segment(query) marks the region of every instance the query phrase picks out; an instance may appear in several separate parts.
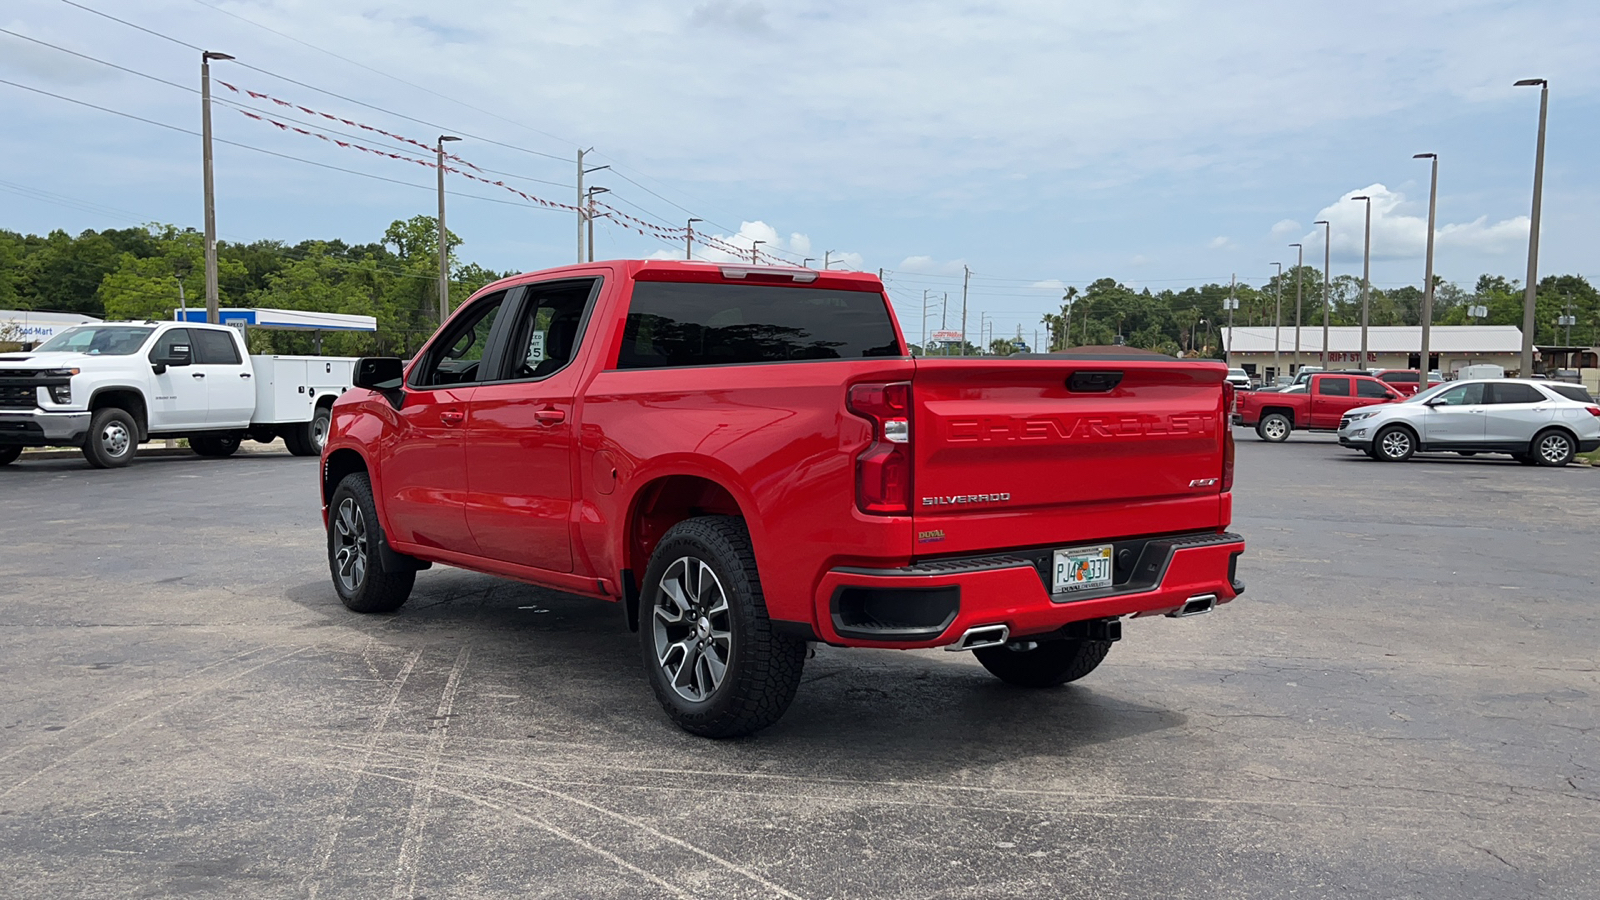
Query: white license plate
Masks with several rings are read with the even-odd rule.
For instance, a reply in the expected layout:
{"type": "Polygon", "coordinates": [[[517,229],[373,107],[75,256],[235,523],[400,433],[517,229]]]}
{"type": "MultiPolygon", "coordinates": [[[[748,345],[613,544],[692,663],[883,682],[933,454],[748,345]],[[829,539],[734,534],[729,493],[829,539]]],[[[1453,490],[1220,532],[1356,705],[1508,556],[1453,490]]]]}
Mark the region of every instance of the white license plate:
{"type": "Polygon", "coordinates": [[[1054,551],[1054,593],[1078,592],[1112,587],[1112,545],[1100,545],[1059,550],[1054,551]]]}

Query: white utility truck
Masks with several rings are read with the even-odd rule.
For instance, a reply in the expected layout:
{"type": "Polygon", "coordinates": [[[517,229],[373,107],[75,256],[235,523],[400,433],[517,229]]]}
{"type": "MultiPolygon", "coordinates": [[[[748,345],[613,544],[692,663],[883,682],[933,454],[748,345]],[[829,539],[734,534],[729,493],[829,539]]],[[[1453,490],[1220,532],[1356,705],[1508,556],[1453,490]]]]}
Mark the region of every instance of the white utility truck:
{"type": "Polygon", "coordinates": [[[201,456],[228,457],[246,438],[265,443],[281,437],[294,455],[319,455],[327,433],[332,402],[351,385],[354,358],[249,355],[242,331],[234,327],[183,321],[88,323],[67,329],[31,351],[0,354],[0,465],[12,463],[26,446],[70,446],[80,448],[91,465],[100,468],[127,465],[142,440],[187,437],[191,448],[201,456]]]}

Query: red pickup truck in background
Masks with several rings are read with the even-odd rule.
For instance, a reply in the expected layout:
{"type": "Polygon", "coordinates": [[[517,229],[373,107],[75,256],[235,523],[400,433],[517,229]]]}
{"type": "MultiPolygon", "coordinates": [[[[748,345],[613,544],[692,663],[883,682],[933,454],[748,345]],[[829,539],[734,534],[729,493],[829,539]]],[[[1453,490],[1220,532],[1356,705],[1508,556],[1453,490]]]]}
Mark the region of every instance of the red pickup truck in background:
{"type": "Polygon", "coordinates": [[[1342,415],[1350,409],[1404,399],[1393,387],[1374,377],[1333,372],[1312,374],[1304,388],[1297,387],[1281,392],[1252,392],[1239,394],[1233,421],[1237,424],[1254,427],[1261,439],[1272,442],[1283,442],[1294,430],[1337,431],[1342,415]]]}
{"type": "MultiPolygon", "coordinates": [[[[1405,396],[1409,397],[1419,392],[1422,377],[1418,370],[1406,369],[1390,369],[1377,371],[1374,376],[1405,396]]],[[[1428,388],[1444,383],[1442,377],[1436,373],[1428,373],[1428,388]]]]}
{"type": "Polygon", "coordinates": [[[587,264],[519,276],[489,285],[463,304],[408,366],[387,357],[360,360],[353,389],[337,401],[323,463],[322,492],[333,586],[347,607],[360,612],[391,612],[406,601],[419,569],[442,563],[620,603],[640,637],[642,661],[661,706],[684,729],[714,738],[748,733],[776,721],[795,695],[809,641],[860,647],[973,649],[986,669],[1011,684],[1051,687],[1093,671],[1120,635],[1123,616],[1202,614],[1244,590],[1234,571],[1244,541],[1229,532],[1233,452],[1225,366],[1118,348],[1075,355],[927,359],[910,355],[879,279],[863,274],[692,262],[623,261],[587,264]]]}

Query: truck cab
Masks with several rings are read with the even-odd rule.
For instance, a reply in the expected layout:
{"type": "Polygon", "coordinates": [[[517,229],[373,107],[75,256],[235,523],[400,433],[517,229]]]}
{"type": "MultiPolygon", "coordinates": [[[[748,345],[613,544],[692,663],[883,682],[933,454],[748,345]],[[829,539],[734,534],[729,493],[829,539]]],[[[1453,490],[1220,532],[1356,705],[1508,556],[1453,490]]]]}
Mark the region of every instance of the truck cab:
{"type": "Polygon", "coordinates": [[[1234,423],[1254,427],[1261,439],[1270,442],[1283,442],[1294,430],[1337,431],[1342,415],[1352,409],[1404,399],[1394,388],[1371,376],[1337,372],[1318,372],[1305,374],[1304,390],[1298,384],[1280,392],[1260,392],[1241,395],[1233,419],[1234,423]]]}

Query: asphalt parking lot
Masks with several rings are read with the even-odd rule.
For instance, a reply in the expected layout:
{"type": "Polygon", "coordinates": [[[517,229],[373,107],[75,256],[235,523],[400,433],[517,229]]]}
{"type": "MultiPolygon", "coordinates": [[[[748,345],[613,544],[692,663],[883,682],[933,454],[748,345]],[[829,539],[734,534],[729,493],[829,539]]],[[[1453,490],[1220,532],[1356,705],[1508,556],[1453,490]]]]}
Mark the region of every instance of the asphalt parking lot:
{"type": "Polygon", "coordinates": [[[1005,687],[964,654],[820,649],[786,718],[750,740],[715,743],[678,732],[657,708],[618,608],[447,568],[422,573],[410,604],[392,617],[348,614],[327,583],[313,460],[263,454],[225,460],[151,459],[122,470],[91,471],[79,460],[27,462],[0,469],[0,678],[0,893],[13,897],[1106,897],[1591,898],[1600,890],[1600,621],[1600,470],[1523,468],[1503,457],[1433,457],[1402,465],[1375,463],[1316,435],[1267,446],[1241,428],[1234,528],[1251,543],[1240,569],[1248,594],[1207,617],[1132,621],[1104,666],[1079,684],[1044,692],[1005,687]]]}

